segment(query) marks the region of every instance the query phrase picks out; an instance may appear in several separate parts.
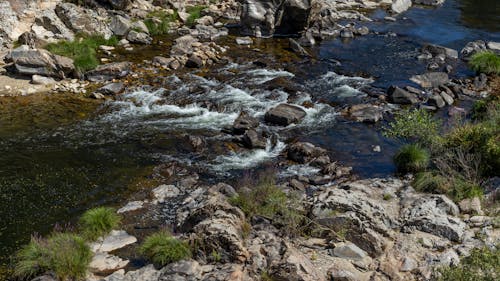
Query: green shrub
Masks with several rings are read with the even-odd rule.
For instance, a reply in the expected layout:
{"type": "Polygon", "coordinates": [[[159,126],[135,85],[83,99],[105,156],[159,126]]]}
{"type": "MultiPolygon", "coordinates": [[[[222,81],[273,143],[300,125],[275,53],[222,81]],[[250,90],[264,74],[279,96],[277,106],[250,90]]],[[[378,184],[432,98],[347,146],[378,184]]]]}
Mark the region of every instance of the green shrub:
{"type": "Polygon", "coordinates": [[[459,178],[455,178],[452,183],[453,184],[452,189],[447,194],[457,202],[467,198],[482,197],[483,193],[483,189],[479,186],[478,185],[464,180],[459,178]]]}
{"type": "Polygon", "coordinates": [[[441,125],[440,121],[434,119],[430,113],[422,109],[414,109],[412,110],[403,110],[395,114],[394,121],[390,122],[389,127],[384,128],[383,134],[388,137],[399,138],[409,141],[415,141],[425,145],[429,145],[439,141],[438,131],[441,125]]]}
{"type": "Polygon", "coordinates": [[[84,239],[76,235],[68,233],[58,233],[51,235],[48,239],[36,238],[32,238],[31,242],[20,250],[16,256],[16,263],[14,271],[15,275],[21,278],[28,278],[46,272],[52,272],[61,280],[71,279],[78,280],[84,279],[86,275],[88,266],[92,258],[92,253],[86,244],[84,239]]]}
{"type": "Polygon", "coordinates": [[[435,193],[443,194],[448,193],[451,188],[448,179],[439,174],[435,172],[422,172],[417,174],[416,173],[413,183],[413,187],[418,191],[422,192],[435,193]]]}
{"type": "Polygon", "coordinates": [[[186,11],[189,15],[189,16],[186,21],[186,25],[189,26],[193,26],[195,22],[195,20],[201,17],[201,11],[207,7],[205,6],[195,6],[191,7],[187,7],[186,11]]]}
{"type": "Polygon", "coordinates": [[[59,55],[68,57],[73,59],[75,68],[81,73],[93,69],[99,65],[99,61],[96,54],[97,48],[101,45],[106,45],[115,46],[118,42],[117,38],[113,36],[109,39],[105,39],[100,35],[88,35],[78,34],[73,41],[63,41],[46,45],[45,48],[52,53],[59,55]]]}
{"type": "Polygon", "coordinates": [[[140,252],[157,266],[163,266],[167,264],[191,257],[191,251],[187,243],[173,237],[169,233],[165,231],[161,231],[147,237],[143,243],[140,248],[140,252]]]}
{"type": "Polygon", "coordinates": [[[410,144],[402,147],[400,149],[394,157],[394,162],[396,166],[398,171],[402,173],[415,172],[419,172],[427,168],[429,164],[430,159],[430,155],[428,151],[415,144],[410,144]]]}
{"type": "Polygon", "coordinates": [[[305,219],[299,199],[293,194],[288,195],[276,186],[274,182],[271,178],[265,178],[260,181],[252,190],[241,192],[236,196],[230,199],[230,202],[241,209],[248,217],[252,217],[258,215],[269,219],[277,226],[283,229],[287,234],[294,235],[299,234],[302,230],[301,226],[305,219]]]}
{"type": "Polygon", "coordinates": [[[473,55],[470,60],[469,65],[474,71],[489,74],[495,74],[500,75],[500,56],[499,56],[493,52],[489,51],[485,51],[483,52],[479,52],[473,55]]]}
{"type": "Polygon", "coordinates": [[[500,250],[497,248],[493,250],[488,248],[484,248],[480,249],[474,249],[469,256],[462,258],[460,264],[455,266],[438,268],[437,271],[439,276],[436,280],[443,281],[488,281],[499,280],[500,276],[500,250]]]}
{"type": "Polygon", "coordinates": [[[113,208],[105,207],[97,207],[87,211],[81,216],[80,221],[80,226],[84,237],[90,240],[94,240],[108,233],[113,229],[119,226],[121,218],[116,213],[113,208]]]}
{"type": "Polygon", "coordinates": [[[178,15],[177,11],[172,14],[168,14],[162,11],[157,11],[148,14],[148,18],[144,20],[144,22],[148,29],[150,34],[153,36],[163,35],[167,34],[170,28],[171,23],[178,19],[178,15]]]}

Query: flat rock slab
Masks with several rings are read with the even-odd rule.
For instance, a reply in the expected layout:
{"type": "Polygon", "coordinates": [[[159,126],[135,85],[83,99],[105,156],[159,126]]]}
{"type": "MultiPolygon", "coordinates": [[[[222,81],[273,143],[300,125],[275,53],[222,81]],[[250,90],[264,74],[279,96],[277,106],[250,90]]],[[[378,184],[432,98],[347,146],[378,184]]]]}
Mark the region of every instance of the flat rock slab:
{"type": "Polygon", "coordinates": [[[288,104],[281,104],[269,110],[265,115],[265,121],[272,124],[283,126],[287,126],[293,123],[299,123],[306,116],[306,112],[300,107],[288,104]]]}
{"type": "Polygon", "coordinates": [[[130,262],[127,260],[125,260],[117,256],[111,255],[107,253],[96,253],[93,258],[89,265],[89,270],[94,273],[109,273],[125,267],[130,262]]]}
{"type": "Polygon", "coordinates": [[[129,202],[123,207],[119,209],[118,209],[117,213],[123,213],[136,210],[143,208],[144,201],[132,201],[130,202],[129,202]]]}
{"type": "Polygon", "coordinates": [[[172,185],[161,185],[154,189],[153,190],[153,194],[156,199],[154,202],[158,203],[162,203],[166,198],[177,197],[180,193],[180,191],[176,186],[172,185]]]}
{"type": "Polygon", "coordinates": [[[103,238],[99,238],[98,241],[91,243],[90,246],[91,250],[96,253],[101,252],[109,252],[118,249],[122,248],[130,244],[137,242],[137,238],[129,234],[125,231],[121,230],[113,230],[107,237],[103,238]]]}

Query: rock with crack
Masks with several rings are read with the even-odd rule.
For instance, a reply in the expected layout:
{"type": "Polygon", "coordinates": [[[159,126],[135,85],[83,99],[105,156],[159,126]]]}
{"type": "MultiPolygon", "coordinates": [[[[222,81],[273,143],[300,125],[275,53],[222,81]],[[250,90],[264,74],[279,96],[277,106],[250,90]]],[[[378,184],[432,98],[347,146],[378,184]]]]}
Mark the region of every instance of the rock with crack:
{"type": "Polygon", "coordinates": [[[74,4],[65,2],[61,2],[56,6],[55,11],[57,15],[67,27],[71,30],[76,33],[83,33],[89,35],[99,34],[106,38],[111,38],[112,32],[109,27],[107,14],[103,15],[99,15],[96,11],[92,9],[88,9],[78,6],[74,4]]]}
{"type": "Polygon", "coordinates": [[[232,127],[232,130],[234,134],[244,134],[247,130],[252,129],[253,129],[259,126],[259,120],[256,118],[251,116],[246,112],[241,112],[240,114],[235,120],[232,127]]]}
{"type": "Polygon", "coordinates": [[[270,273],[272,277],[278,280],[285,280],[308,281],[326,281],[326,276],[320,275],[314,267],[309,258],[292,246],[292,245],[285,243],[284,249],[284,253],[281,260],[276,262],[271,266],[270,273]]]}
{"type": "Polygon", "coordinates": [[[24,75],[34,75],[49,76],[59,78],[71,77],[75,70],[72,59],[66,57],[55,55],[46,50],[40,49],[32,49],[25,45],[23,45],[9,52],[7,60],[13,62],[18,73],[24,75]]]}
{"type": "Polygon", "coordinates": [[[180,195],[180,189],[173,185],[166,185],[164,184],[157,187],[152,191],[155,198],[156,199],[152,202],[155,203],[162,203],[167,199],[176,197],[180,195]]]}

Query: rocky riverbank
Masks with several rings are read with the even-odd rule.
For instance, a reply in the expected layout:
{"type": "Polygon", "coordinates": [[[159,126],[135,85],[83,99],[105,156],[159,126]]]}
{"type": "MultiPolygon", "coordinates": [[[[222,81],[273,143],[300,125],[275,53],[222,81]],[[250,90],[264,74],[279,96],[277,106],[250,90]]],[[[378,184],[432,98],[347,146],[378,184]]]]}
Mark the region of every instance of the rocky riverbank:
{"type": "MultiPolygon", "coordinates": [[[[365,24],[373,21],[392,22],[413,5],[439,6],[445,1],[285,1],[281,2],[245,0],[241,1],[77,1],[81,5],[60,1],[11,1],[0,2],[0,27],[0,57],[4,62],[0,69],[0,96],[64,92],[106,102],[103,111],[112,111],[99,121],[116,126],[129,115],[137,114],[147,122],[154,123],[152,116],[166,112],[172,122],[159,123],[182,131],[187,124],[196,130],[206,129],[209,133],[174,132],[184,139],[178,150],[196,154],[198,164],[169,158],[156,168],[161,184],[152,189],[143,189],[117,211],[124,217],[123,229],[114,231],[90,245],[93,255],[86,280],[425,280],[438,278],[436,268],[457,264],[474,249],[499,245],[498,212],[494,209],[483,210],[478,197],[454,202],[445,195],[416,192],[413,186],[413,176],[359,179],[349,166],[338,162],[326,148],[296,138],[296,132],[317,129],[331,121],[328,117],[368,124],[383,123],[402,107],[411,106],[433,112],[445,112],[446,118],[469,115],[461,104],[498,94],[498,76],[481,74],[474,77],[456,77],[455,66],[481,51],[500,52],[498,42],[472,41],[459,51],[434,44],[421,45],[414,59],[426,65],[426,71],[408,78],[414,85],[395,84],[387,89],[371,86],[372,77],[350,77],[328,72],[321,77],[345,82],[349,93],[358,98],[354,103],[342,104],[310,98],[309,89],[331,93],[331,84],[315,86],[292,78],[320,60],[313,46],[332,38],[350,39],[367,35],[394,36],[398,34],[371,31],[365,24]],[[280,196],[280,207],[270,213],[250,212],[238,198],[259,202],[250,191],[263,187],[259,179],[228,184],[205,179],[200,174],[209,170],[222,174],[235,167],[247,167],[247,162],[258,161],[279,156],[270,174],[279,175],[278,180],[263,185],[280,196]],[[150,233],[158,229],[166,229],[191,246],[191,258],[156,267],[138,253],[138,247],[150,233]],[[98,60],[96,66],[85,68],[74,58],[45,50],[46,46],[63,42],[82,42],[97,34],[101,43],[91,49],[98,60]],[[389,13],[383,20],[370,18],[367,11],[381,9],[389,13]],[[246,155],[235,162],[227,155],[246,155]],[[291,38],[260,39],[285,35],[291,38]],[[295,210],[290,215],[282,206],[295,210]],[[172,94],[162,95],[164,88],[172,94]]],[[[49,273],[34,280],[55,280],[49,273]]],[[[487,195],[495,200],[495,186],[487,195]]],[[[373,151],[380,152],[380,146],[374,144],[373,151]]],[[[126,126],[137,126],[126,119],[126,126]]],[[[329,61],[337,66],[343,62],[329,61]]]]}

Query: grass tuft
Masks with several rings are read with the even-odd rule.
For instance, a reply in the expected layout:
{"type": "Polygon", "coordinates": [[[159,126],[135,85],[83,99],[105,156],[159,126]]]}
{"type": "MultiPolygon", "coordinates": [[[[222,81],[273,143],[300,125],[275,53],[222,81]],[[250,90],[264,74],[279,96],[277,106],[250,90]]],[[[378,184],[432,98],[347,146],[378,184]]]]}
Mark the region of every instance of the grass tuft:
{"type": "Polygon", "coordinates": [[[88,35],[78,34],[73,41],[63,41],[46,45],[45,48],[52,53],[59,55],[68,57],[73,59],[76,70],[81,73],[91,70],[98,66],[99,62],[96,51],[100,45],[105,45],[116,46],[118,43],[118,39],[114,36],[109,39],[104,39],[104,37],[100,35],[88,35]]]}
{"type": "Polygon", "coordinates": [[[140,248],[140,253],[146,257],[156,265],[160,267],[170,263],[189,258],[191,257],[191,251],[189,246],[187,243],[176,238],[166,231],[161,231],[147,237],[140,248]]]}
{"type": "Polygon", "coordinates": [[[188,7],[186,10],[186,11],[189,15],[189,16],[186,21],[186,25],[188,26],[192,26],[195,24],[195,20],[201,17],[201,11],[207,7],[206,6],[199,6],[188,7]]]}
{"type": "Polygon", "coordinates": [[[489,51],[482,51],[484,52],[479,52],[473,55],[469,61],[469,65],[474,71],[482,73],[500,75],[500,56],[499,56],[493,52],[489,51]]]}
{"type": "Polygon", "coordinates": [[[16,263],[14,273],[17,277],[24,278],[29,278],[41,273],[52,272],[56,275],[59,280],[65,280],[69,279],[76,280],[81,280],[85,278],[88,266],[92,257],[92,253],[86,244],[84,239],[74,234],[68,233],[55,233],[47,239],[37,238],[32,238],[31,242],[22,248],[16,255],[16,263]]]}
{"type": "Polygon", "coordinates": [[[167,34],[170,28],[170,24],[178,19],[178,14],[176,11],[172,14],[168,14],[163,11],[158,11],[154,12],[148,13],[148,17],[144,21],[144,22],[152,36],[156,36],[163,35],[167,34]]]}
{"type": "Polygon", "coordinates": [[[95,240],[100,237],[108,233],[113,229],[119,226],[121,218],[115,211],[113,208],[105,207],[97,207],[87,211],[81,216],[80,221],[80,225],[83,236],[87,239],[91,240],[95,240]]]}
{"type": "Polygon", "coordinates": [[[499,280],[500,276],[500,251],[498,248],[492,249],[486,247],[481,249],[474,249],[469,256],[462,258],[460,264],[455,266],[438,268],[437,271],[439,276],[436,280],[441,281],[486,281],[499,280]]]}
{"type": "Polygon", "coordinates": [[[410,144],[402,147],[400,149],[394,157],[394,161],[398,171],[401,173],[416,172],[422,171],[428,167],[430,160],[430,154],[426,149],[422,148],[418,145],[414,144],[410,144]]]}

